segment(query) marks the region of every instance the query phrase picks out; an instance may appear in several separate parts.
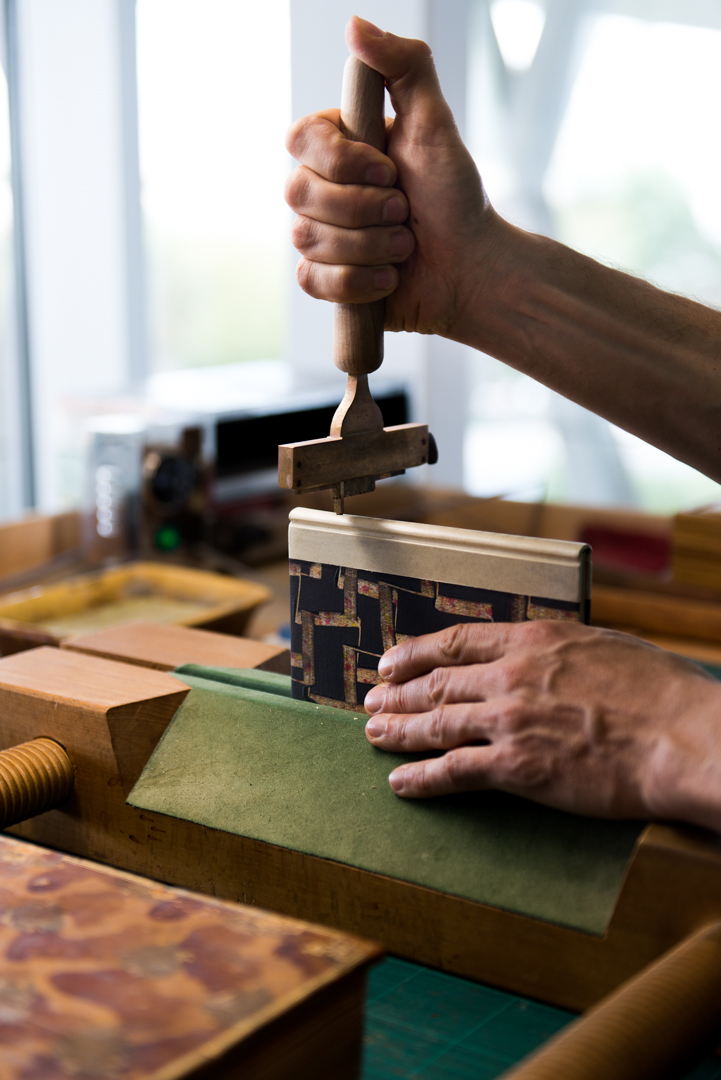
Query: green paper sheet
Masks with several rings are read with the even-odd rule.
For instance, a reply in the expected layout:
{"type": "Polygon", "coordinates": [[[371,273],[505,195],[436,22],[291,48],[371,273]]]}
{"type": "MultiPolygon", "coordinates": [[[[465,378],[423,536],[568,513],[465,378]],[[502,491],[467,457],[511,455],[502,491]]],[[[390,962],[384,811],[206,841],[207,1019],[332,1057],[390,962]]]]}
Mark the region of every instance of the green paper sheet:
{"type": "Polygon", "coordinates": [[[278,675],[222,670],[213,679],[191,675],[187,666],[177,675],[192,688],[128,798],[130,805],[294,849],[595,934],[602,934],[608,924],[641,825],[637,822],[608,822],[565,814],[495,791],[417,801],[400,800],[390,789],[386,777],[397,764],[423,755],[390,755],[371,746],[364,736],[365,716],[294,700],[279,692],[278,675]],[[253,689],[259,680],[276,692],[253,689]]]}

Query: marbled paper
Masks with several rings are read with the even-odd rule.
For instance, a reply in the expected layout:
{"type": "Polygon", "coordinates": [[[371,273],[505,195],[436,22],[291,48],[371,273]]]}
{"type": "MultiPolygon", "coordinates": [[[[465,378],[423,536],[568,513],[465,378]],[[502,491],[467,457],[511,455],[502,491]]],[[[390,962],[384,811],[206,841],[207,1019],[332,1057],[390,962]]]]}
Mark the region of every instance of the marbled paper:
{"type": "Polygon", "coordinates": [[[292,696],[354,711],[360,710],[369,688],[379,682],[378,661],[387,649],[407,639],[465,622],[517,622],[539,619],[580,620],[580,604],[379,573],[304,561],[290,561],[292,696]]]}

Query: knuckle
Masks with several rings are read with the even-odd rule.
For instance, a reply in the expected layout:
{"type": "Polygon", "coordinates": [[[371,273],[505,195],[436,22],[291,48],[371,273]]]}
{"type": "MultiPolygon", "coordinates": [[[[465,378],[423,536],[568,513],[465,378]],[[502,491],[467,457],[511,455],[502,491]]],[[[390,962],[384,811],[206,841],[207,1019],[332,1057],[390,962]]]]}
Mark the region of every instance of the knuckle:
{"type": "Polygon", "coordinates": [[[334,282],[333,293],[338,302],[355,302],[358,297],[359,291],[357,279],[358,275],[354,267],[344,265],[335,267],[333,271],[334,282]]]}
{"type": "Polygon", "coordinates": [[[441,631],[439,635],[438,642],[439,651],[444,658],[453,662],[457,662],[462,658],[468,638],[467,624],[456,624],[441,631]]]}
{"type": "Polygon", "coordinates": [[[499,733],[506,735],[512,735],[516,733],[524,726],[526,718],[525,703],[521,700],[511,700],[513,701],[503,703],[498,709],[496,723],[499,733]]]}
{"type": "Polygon", "coordinates": [[[306,205],[308,197],[310,181],[310,176],[309,171],[300,166],[290,174],[286,183],[285,194],[286,201],[292,209],[299,211],[306,205]]]}
{"type": "Polygon", "coordinates": [[[419,762],[414,769],[414,786],[419,794],[430,793],[433,787],[432,778],[429,773],[427,762],[419,762]]]}
{"type": "Polygon", "coordinates": [[[409,736],[407,720],[401,716],[387,722],[386,738],[392,741],[394,745],[405,746],[409,736]]]}
{"type": "Polygon", "coordinates": [[[292,242],[296,249],[304,254],[308,254],[316,248],[318,244],[318,223],[312,219],[298,214],[293,223],[291,229],[291,236],[292,242]]]}
{"type": "Polygon", "coordinates": [[[314,263],[308,259],[302,258],[299,262],[296,268],[296,278],[301,289],[309,295],[318,298],[317,283],[317,269],[314,263]]]}
{"type": "Polygon", "coordinates": [[[288,151],[296,160],[302,147],[302,137],[307,121],[308,117],[304,117],[291,124],[286,133],[285,144],[288,151]]]}
{"type": "Polygon", "coordinates": [[[462,786],[465,776],[464,759],[464,755],[457,750],[450,750],[443,756],[443,764],[448,779],[453,788],[457,788],[462,786]]]}
{"type": "Polygon", "coordinates": [[[429,715],[426,732],[428,738],[434,745],[441,746],[444,744],[446,733],[448,729],[448,715],[446,710],[442,707],[433,710],[429,715]]]}
{"type": "Polygon", "coordinates": [[[431,702],[434,706],[445,701],[445,697],[447,689],[449,676],[448,669],[440,667],[433,670],[429,675],[427,679],[427,691],[431,702]]]}

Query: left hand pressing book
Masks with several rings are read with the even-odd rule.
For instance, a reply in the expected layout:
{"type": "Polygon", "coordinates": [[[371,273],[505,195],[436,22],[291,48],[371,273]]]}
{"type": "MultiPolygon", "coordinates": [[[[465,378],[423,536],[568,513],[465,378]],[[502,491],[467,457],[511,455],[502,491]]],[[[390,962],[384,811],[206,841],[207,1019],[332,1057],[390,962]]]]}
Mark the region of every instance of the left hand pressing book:
{"type": "Polygon", "coordinates": [[[590,611],[591,571],[590,548],[585,544],[330,513],[296,508],[290,513],[289,544],[291,587],[291,660],[294,697],[354,711],[361,709],[368,689],[379,681],[378,660],[394,644],[462,622],[517,622],[539,619],[559,619],[588,622],[590,611]]]}

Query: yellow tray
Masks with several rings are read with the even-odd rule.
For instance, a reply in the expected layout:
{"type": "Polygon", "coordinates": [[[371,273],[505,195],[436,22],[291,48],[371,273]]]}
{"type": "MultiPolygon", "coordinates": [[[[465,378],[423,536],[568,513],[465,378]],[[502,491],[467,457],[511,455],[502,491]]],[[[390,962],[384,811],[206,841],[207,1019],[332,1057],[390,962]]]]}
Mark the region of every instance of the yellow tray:
{"type": "Polygon", "coordinates": [[[257,583],[200,570],[152,562],[134,562],[94,573],[80,575],[58,584],[39,586],[0,596],[0,631],[3,637],[35,642],[39,639],[59,642],[75,634],[136,621],[149,621],[204,628],[239,635],[243,634],[254,609],[273,598],[270,591],[257,583]]]}

